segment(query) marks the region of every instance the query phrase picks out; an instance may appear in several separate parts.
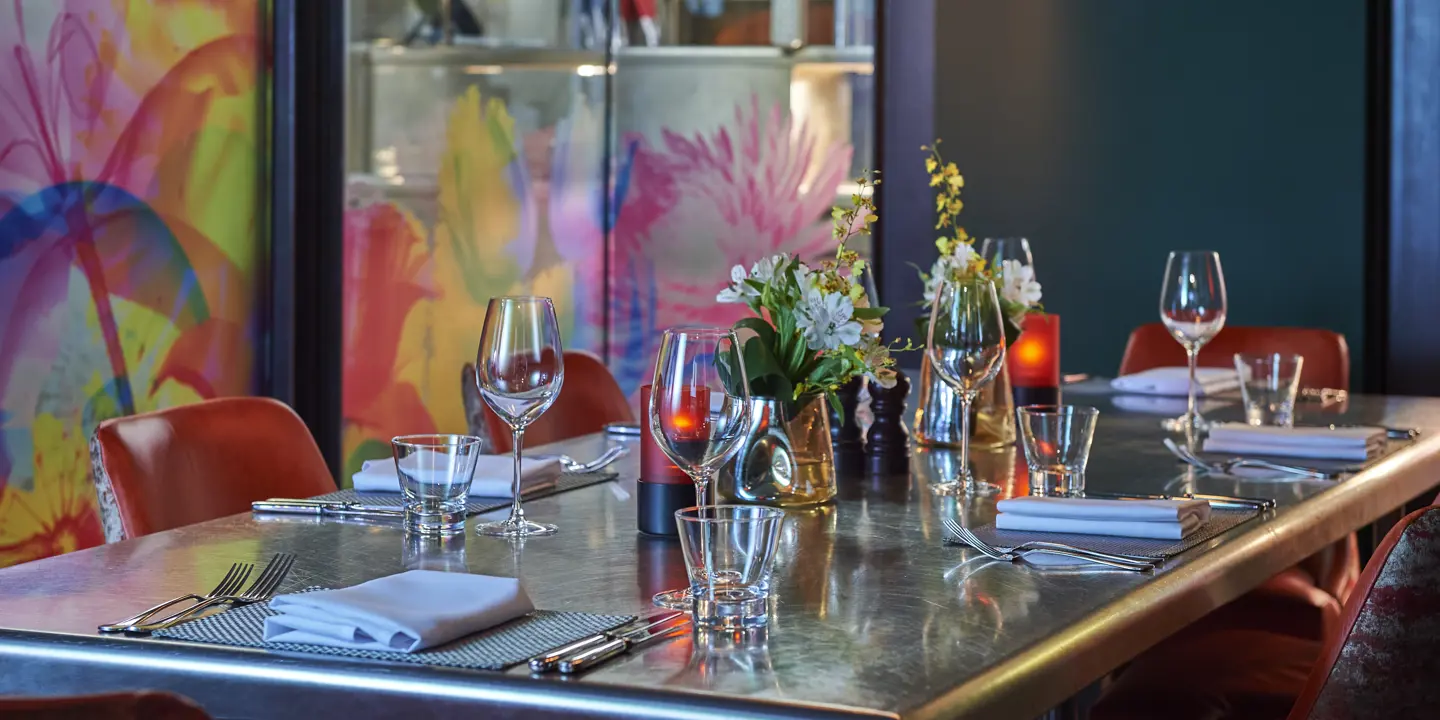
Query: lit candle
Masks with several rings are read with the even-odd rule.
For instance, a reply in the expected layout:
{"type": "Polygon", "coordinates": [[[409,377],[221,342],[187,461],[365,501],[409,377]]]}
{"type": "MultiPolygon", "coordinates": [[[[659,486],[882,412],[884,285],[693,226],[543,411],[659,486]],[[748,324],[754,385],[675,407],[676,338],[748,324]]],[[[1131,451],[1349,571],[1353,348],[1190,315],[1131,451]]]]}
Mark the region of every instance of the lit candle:
{"type": "Polygon", "coordinates": [[[1059,316],[1039,313],[1026,315],[1022,324],[1022,332],[1012,345],[1008,354],[1008,367],[1012,385],[1016,387],[1036,387],[1051,388],[1060,386],[1059,341],[1059,316]]]}

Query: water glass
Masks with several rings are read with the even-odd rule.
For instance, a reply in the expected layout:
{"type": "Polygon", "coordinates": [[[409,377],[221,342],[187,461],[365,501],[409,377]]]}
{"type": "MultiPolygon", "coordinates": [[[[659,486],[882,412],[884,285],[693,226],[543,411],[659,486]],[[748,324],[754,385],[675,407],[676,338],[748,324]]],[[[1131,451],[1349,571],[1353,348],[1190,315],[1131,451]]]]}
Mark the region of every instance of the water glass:
{"type": "Polygon", "coordinates": [[[1265,354],[1246,354],[1236,353],[1233,358],[1240,377],[1242,394],[1247,422],[1251,425],[1269,425],[1292,428],[1294,421],[1294,408],[1304,359],[1301,355],[1275,353],[1265,354]]]}
{"type": "Polygon", "coordinates": [[[392,449],[403,497],[405,531],[424,535],[449,535],[463,532],[469,491],[483,441],[479,437],[464,435],[430,434],[399,436],[392,439],[392,449]]]}
{"type": "Polygon", "coordinates": [[[1024,452],[1029,470],[1031,495],[1079,496],[1084,494],[1086,469],[1098,413],[1094,407],[1040,405],[1031,405],[1016,409],[1022,435],[1024,452]]]}
{"type": "Polygon", "coordinates": [[[762,627],[768,623],[768,607],[773,567],[785,518],[784,511],[762,506],[717,505],[688,508],[675,512],[693,598],[693,620],[696,627],[732,630],[762,627]]]}

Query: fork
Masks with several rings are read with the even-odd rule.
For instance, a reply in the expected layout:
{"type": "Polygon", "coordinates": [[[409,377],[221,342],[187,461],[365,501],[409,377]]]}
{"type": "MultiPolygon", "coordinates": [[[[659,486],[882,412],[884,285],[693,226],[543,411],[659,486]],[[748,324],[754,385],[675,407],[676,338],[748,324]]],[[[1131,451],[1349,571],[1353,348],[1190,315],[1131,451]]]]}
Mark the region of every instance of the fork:
{"type": "Polygon", "coordinates": [[[130,618],[111,624],[98,626],[98,630],[103,633],[121,632],[144,621],[166,607],[188,600],[203,601],[234,593],[241,588],[253,569],[253,565],[248,563],[235,563],[217,585],[209,592],[203,595],[190,594],[178,597],[154,606],[130,618]]]}
{"type": "Polygon", "coordinates": [[[1049,554],[1074,558],[1133,572],[1143,572],[1154,569],[1156,562],[1153,558],[1144,560],[1132,559],[1128,556],[1120,556],[1054,543],[1023,543],[1007,551],[1001,550],[982,541],[971,531],[948,518],[942,518],[942,525],[963,543],[994,559],[1014,562],[1032,553],[1049,554]]]}
{"type": "Polygon", "coordinates": [[[1236,468],[1251,468],[1268,469],[1318,479],[1330,480],[1337,479],[1342,473],[1325,471],[1316,468],[1275,463],[1259,459],[1238,457],[1212,462],[1208,462],[1187,449],[1179,447],[1171,438],[1164,438],[1163,443],[1175,456],[1186,463],[1206,471],[1224,475],[1236,468]]]}
{"type": "Polygon", "coordinates": [[[148,633],[168,628],[185,621],[214,606],[227,603],[237,606],[245,605],[269,600],[290,571],[295,559],[294,554],[280,553],[273,557],[261,574],[244,593],[237,595],[223,595],[203,601],[180,612],[171,615],[157,622],[135,625],[126,628],[127,633],[148,633]]]}
{"type": "Polygon", "coordinates": [[[612,446],[594,460],[583,463],[568,455],[562,454],[530,456],[534,459],[554,459],[559,462],[564,472],[574,474],[583,474],[595,472],[611,464],[628,453],[630,448],[623,446],[612,446]]]}

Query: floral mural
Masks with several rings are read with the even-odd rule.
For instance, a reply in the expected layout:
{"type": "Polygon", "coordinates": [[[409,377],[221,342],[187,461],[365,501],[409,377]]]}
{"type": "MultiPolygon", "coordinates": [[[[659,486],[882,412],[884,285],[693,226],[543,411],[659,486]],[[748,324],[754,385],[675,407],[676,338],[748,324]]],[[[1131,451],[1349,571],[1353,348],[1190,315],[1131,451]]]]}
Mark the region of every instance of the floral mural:
{"type": "Polygon", "coordinates": [[[259,0],[234,0],[223,3],[153,3],[146,0],[9,0],[0,12],[0,264],[0,566],[103,543],[89,472],[87,438],[101,420],[222,395],[252,392],[259,332],[257,286],[263,270],[264,230],[260,192],[262,97],[259,0]]]}

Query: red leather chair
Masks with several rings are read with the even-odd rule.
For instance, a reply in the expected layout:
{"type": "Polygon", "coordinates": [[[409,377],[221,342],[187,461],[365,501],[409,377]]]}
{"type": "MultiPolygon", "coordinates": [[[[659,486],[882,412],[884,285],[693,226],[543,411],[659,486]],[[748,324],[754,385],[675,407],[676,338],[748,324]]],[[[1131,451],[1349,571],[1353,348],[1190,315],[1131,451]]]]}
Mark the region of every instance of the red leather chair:
{"type": "MultiPolygon", "coordinates": [[[[1300,383],[1302,388],[1328,388],[1348,390],[1350,372],[1348,346],[1343,335],[1328,330],[1304,328],[1226,326],[1200,350],[1196,363],[1203,367],[1234,367],[1233,358],[1234,353],[1297,353],[1305,358],[1300,383]]],[[[1130,374],[1157,367],[1184,366],[1188,363],[1184,350],[1163,325],[1157,322],[1139,326],[1131,333],[1120,367],[1120,375],[1130,374]]]]}
{"type": "MultiPolygon", "coordinates": [[[[614,422],[633,422],[635,417],[629,402],[618,383],[599,357],[587,352],[571,350],[564,353],[564,382],[556,402],[525,431],[525,444],[531,447],[602,431],[606,424],[614,422]]],[[[491,452],[509,452],[512,446],[511,430],[481,399],[476,386],[473,366],[466,365],[462,380],[462,391],[471,425],[470,433],[490,440],[491,452]]]]}
{"type": "Polygon", "coordinates": [[[11,720],[207,720],[211,716],[191,701],[178,695],[152,691],[141,692],[54,698],[0,698],[0,718],[11,720]]]}
{"type": "Polygon", "coordinates": [[[309,497],[336,490],[336,485],[307,427],[287,405],[269,398],[240,397],[219,399],[101,422],[91,439],[91,455],[107,540],[112,542],[248,511],[252,501],[272,497],[309,497]]]}
{"type": "Polygon", "coordinates": [[[1355,592],[1347,603],[1339,631],[1330,636],[1319,662],[1315,665],[1289,717],[1293,720],[1343,720],[1431,718],[1440,716],[1440,505],[1433,505],[1410,514],[1391,529],[1366,566],[1355,592]]]}

